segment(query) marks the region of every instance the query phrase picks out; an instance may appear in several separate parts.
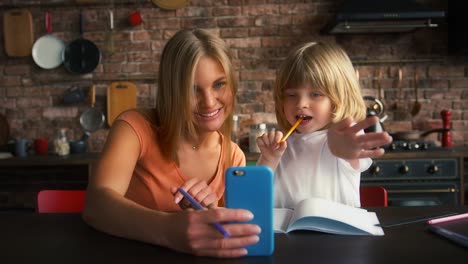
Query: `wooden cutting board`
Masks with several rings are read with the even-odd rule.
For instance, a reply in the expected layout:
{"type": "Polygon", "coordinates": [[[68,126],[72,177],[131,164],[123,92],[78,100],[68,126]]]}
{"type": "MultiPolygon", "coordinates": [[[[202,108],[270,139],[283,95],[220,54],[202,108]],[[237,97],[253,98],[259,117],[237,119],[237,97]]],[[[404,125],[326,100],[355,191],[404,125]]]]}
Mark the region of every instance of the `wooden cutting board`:
{"type": "Polygon", "coordinates": [[[3,22],[4,38],[5,50],[7,55],[13,57],[21,57],[30,56],[32,52],[32,48],[34,40],[34,34],[32,20],[32,15],[28,10],[24,9],[13,9],[5,12],[3,16],[3,22]]]}
{"type": "Polygon", "coordinates": [[[111,126],[116,117],[121,113],[126,110],[131,109],[136,107],[136,99],[137,87],[134,83],[127,81],[119,81],[117,82],[112,82],[107,90],[107,121],[109,126],[111,126]]]}

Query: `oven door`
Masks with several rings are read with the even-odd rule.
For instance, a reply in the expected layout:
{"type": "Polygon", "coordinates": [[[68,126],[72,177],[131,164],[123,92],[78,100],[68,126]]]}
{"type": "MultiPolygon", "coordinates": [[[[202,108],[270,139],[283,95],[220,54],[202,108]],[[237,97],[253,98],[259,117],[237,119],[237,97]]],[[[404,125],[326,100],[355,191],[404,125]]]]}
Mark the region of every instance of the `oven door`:
{"type": "Polygon", "coordinates": [[[416,183],[390,183],[383,186],[387,189],[388,195],[388,206],[427,206],[450,205],[450,206],[459,205],[459,187],[456,183],[426,182],[427,183],[420,182],[416,183]]]}

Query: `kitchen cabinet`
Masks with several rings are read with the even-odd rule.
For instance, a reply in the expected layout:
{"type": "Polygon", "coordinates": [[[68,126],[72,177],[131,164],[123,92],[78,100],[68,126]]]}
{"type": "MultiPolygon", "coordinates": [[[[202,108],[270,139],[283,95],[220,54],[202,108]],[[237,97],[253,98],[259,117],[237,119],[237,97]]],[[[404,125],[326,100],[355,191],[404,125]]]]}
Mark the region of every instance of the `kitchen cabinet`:
{"type": "Polygon", "coordinates": [[[0,159],[0,211],[9,211],[7,210],[34,212],[36,207],[36,198],[37,192],[43,189],[85,189],[87,185],[89,172],[92,165],[99,157],[99,153],[88,153],[84,154],[74,154],[62,157],[56,156],[30,156],[23,158],[0,159]]]}
{"type": "MultiPolygon", "coordinates": [[[[20,158],[0,159],[0,211],[11,210],[32,212],[35,211],[36,198],[37,192],[43,189],[85,189],[87,185],[89,173],[93,163],[99,158],[99,153],[86,153],[84,154],[73,154],[65,157],[53,156],[29,156],[25,158],[20,158]]],[[[428,165],[417,165],[421,168],[430,169],[430,165],[449,166],[454,168],[444,168],[443,171],[450,171],[452,175],[451,180],[459,187],[458,198],[461,203],[468,204],[468,148],[459,147],[461,148],[454,148],[449,151],[437,151],[394,153],[387,153],[381,157],[374,159],[375,163],[397,164],[392,162],[400,162],[400,167],[409,161],[414,162],[420,162],[425,160],[434,161],[428,165]]],[[[362,185],[374,185],[379,182],[374,178],[367,177],[373,168],[372,166],[369,170],[363,173],[362,181],[362,185]]],[[[259,156],[259,153],[246,153],[247,165],[251,166],[254,165],[259,156]]]]}

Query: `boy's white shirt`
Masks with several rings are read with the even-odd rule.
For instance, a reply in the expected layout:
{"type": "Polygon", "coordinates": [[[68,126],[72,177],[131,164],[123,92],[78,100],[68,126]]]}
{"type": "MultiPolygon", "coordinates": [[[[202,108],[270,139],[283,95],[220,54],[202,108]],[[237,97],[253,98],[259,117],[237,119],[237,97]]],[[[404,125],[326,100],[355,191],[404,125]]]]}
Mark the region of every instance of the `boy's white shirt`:
{"type": "Polygon", "coordinates": [[[275,207],[282,208],[293,208],[300,201],[310,197],[319,197],[355,207],[360,207],[359,189],[360,185],[360,174],[369,168],[372,163],[370,158],[360,159],[360,167],[356,170],[345,160],[337,157],[332,154],[328,146],[327,130],[323,130],[305,134],[293,133],[287,140],[288,147],[283,155],[275,172],[274,191],[275,207]]]}

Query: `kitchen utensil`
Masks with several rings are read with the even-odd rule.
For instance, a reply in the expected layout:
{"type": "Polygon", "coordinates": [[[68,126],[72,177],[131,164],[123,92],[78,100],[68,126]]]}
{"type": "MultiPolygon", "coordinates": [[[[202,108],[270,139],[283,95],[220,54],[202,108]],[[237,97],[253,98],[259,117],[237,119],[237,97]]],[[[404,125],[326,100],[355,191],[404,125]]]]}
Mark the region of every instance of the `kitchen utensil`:
{"type": "Polygon", "coordinates": [[[433,133],[442,133],[450,131],[450,129],[442,128],[435,128],[437,129],[433,129],[426,131],[422,131],[414,130],[402,131],[390,133],[394,141],[415,141],[423,139],[429,135],[433,133]]]}
{"type": "Polygon", "coordinates": [[[411,114],[412,116],[416,116],[420,111],[421,107],[421,105],[418,100],[418,86],[419,78],[417,73],[415,70],[414,79],[414,86],[415,100],[412,107],[411,112],[411,114]]]}
{"type": "Polygon", "coordinates": [[[44,69],[52,69],[57,67],[62,64],[62,54],[65,47],[64,42],[55,36],[51,34],[52,30],[51,23],[51,16],[49,12],[45,12],[45,26],[47,34],[37,39],[33,46],[32,51],[32,56],[35,63],[40,67],[44,69]]]}
{"type": "Polygon", "coordinates": [[[403,86],[402,82],[403,76],[401,65],[398,69],[398,77],[396,86],[398,90],[397,94],[396,103],[394,114],[394,120],[407,120],[409,116],[409,113],[408,113],[406,104],[403,103],[403,86]]]}
{"type": "Polygon", "coordinates": [[[100,61],[101,57],[100,51],[96,45],[92,41],[88,40],[83,37],[84,19],[82,12],[80,12],[80,37],[77,39],[71,42],[65,47],[62,58],[64,66],[68,70],[73,73],[80,74],[84,74],[89,73],[95,70],[100,61]]]}
{"type": "Polygon", "coordinates": [[[383,118],[385,109],[383,104],[382,101],[372,96],[363,96],[366,106],[369,112],[369,110],[371,110],[375,112],[378,117],[383,118]]]}
{"type": "Polygon", "coordinates": [[[152,0],[152,3],[163,9],[172,10],[173,10],[184,7],[185,6],[191,1],[189,0],[152,0]]]}
{"type": "Polygon", "coordinates": [[[72,87],[66,90],[63,97],[63,102],[66,104],[72,104],[81,103],[85,101],[86,100],[85,95],[82,88],[77,86],[72,86],[72,87]]]}
{"type": "Polygon", "coordinates": [[[25,57],[31,55],[34,38],[33,28],[32,21],[32,17],[31,12],[25,9],[13,9],[4,12],[3,17],[4,42],[6,54],[12,57],[25,57]]]}
{"type": "Polygon", "coordinates": [[[377,71],[377,96],[378,100],[382,100],[382,90],[381,85],[382,75],[383,77],[382,69],[379,68],[377,71]]]}
{"type": "Polygon", "coordinates": [[[136,107],[136,98],[137,88],[135,84],[131,82],[127,81],[118,81],[111,83],[107,90],[107,121],[109,126],[111,126],[116,117],[121,113],[126,110],[131,109],[136,107]]]}
{"type": "Polygon", "coordinates": [[[109,15],[109,25],[110,29],[108,33],[107,32],[106,43],[106,50],[108,55],[110,56],[114,54],[115,52],[114,33],[114,25],[113,10],[110,10],[108,11],[109,15]]]}
{"type": "Polygon", "coordinates": [[[80,123],[85,133],[83,136],[82,140],[86,140],[92,132],[94,132],[98,130],[103,124],[105,120],[105,118],[102,112],[95,107],[95,88],[92,84],[89,94],[91,107],[81,114],[80,119],[80,123]]]}
{"type": "Polygon", "coordinates": [[[370,96],[364,96],[363,98],[366,104],[367,109],[366,110],[366,115],[367,117],[376,116],[379,118],[379,122],[376,124],[365,129],[364,128],[365,133],[381,132],[385,131],[382,123],[386,120],[387,116],[387,115],[384,114],[384,106],[382,102],[378,99],[374,97],[370,96]]]}

